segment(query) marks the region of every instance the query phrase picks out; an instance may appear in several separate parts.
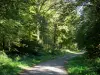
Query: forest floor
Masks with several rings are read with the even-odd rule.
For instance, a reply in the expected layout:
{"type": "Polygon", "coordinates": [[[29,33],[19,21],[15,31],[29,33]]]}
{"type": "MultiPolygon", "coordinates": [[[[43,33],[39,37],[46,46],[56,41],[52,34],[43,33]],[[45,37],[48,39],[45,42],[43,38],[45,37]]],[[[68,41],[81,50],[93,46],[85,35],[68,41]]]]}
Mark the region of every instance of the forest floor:
{"type": "Polygon", "coordinates": [[[24,70],[22,70],[24,71],[19,74],[21,75],[68,75],[68,74],[65,69],[64,66],[67,62],[68,64],[68,60],[77,56],[78,55],[83,54],[81,53],[71,53],[67,54],[65,56],[56,58],[57,59],[50,60],[46,62],[41,63],[33,67],[28,68],[24,70]]]}

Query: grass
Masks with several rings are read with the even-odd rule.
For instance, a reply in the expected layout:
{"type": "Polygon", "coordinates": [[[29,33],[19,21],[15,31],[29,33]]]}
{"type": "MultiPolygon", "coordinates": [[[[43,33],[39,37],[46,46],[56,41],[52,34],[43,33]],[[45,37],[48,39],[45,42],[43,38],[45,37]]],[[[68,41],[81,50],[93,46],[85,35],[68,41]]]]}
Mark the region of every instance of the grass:
{"type": "Polygon", "coordinates": [[[69,60],[68,64],[65,65],[66,70],[68,71],[69,75],[100,75],[100,58],[98,58],[94,60],[87,59],[83,56],[79,56],[74,58],[70,60],[69,60]]]}
{"type": "Polygon", "coordinates": [[[4,52],[2,53],[0,53],[0,75],[18,75],[18,73],[19,73],[24,69],[28,68],[40,63],[41,62],[47,61],[48,60],[53,59],[57,57],[57,55],[46,54],[41,56],[37,56],[37,57],[32,55],[28,55],[18,56],[10,56],[12,57],[7,56],[4,52]]]}

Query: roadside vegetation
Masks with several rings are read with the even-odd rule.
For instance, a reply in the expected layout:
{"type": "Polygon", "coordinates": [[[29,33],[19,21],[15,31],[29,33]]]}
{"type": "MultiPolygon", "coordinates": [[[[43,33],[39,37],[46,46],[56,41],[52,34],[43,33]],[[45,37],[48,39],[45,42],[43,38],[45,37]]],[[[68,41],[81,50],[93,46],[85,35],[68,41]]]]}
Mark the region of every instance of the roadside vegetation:
{"type": "Polygon", "coordinates": [[[68,62],[65,66],[66,70],[67,70],[69,75],[99,75],[100,73],[100,58],[93,59],[89,59],[87,58],[83,55],[79,56],[78,56],[68,61],[68,62]]]}
{"type": "MultiPolygon", "coordinates": [[[[57,56],[59,55],[45,54],[40,56],[28,55],[17,55],[12,57],[11,55],[8,55],[3,52],[1,52],[0,55],[0,74],[3,75],[17,75],[24,70],[34,66],[42,62],[46,62],[45,61],[53,59],[59,57],[57,56]]],[[[63,56],[65,54],[60,54],[59,56],[63,56]]]]}

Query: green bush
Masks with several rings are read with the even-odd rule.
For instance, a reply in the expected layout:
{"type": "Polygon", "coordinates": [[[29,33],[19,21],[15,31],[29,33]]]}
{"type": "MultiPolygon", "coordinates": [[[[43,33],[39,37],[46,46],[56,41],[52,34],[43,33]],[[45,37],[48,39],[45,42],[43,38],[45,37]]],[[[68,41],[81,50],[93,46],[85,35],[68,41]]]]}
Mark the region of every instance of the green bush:
{"type": "MultiPolygon", "coordinates": [[[[40,43],[39,44],[37,40],[32,41],[28,40],[21,40],[20,42],[20,46],[14,45],[13,46],[16,50],[15,49],[15,53],[25,54],[29,54],[40,55],[41,54],[43,50],[43,47],[40,43]]],[[[14,52],[14,51],[13,50],[13,52],[14,52]]]]}
{"type": "Polygon", "coordinates": [[[84,56],[79,56],[74,58],[70,60],[69,60],[68,64],[66,64],[65,68],[66,68],[69,74],[70,75],[100,75],[100,58],[98,58],[94,60],[92,59],[93,60],[88,59],[84,56]]]}

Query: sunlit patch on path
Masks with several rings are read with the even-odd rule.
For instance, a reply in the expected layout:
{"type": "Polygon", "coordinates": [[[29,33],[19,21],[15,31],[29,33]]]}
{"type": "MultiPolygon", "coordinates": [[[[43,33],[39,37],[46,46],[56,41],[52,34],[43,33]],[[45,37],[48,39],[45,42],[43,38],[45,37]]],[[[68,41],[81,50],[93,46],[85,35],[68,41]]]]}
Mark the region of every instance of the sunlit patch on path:
{"type": "Polygon", "coordinates": [[[64,69],[59,66],[53,66],[55,67],[47,66],[34,66],[36,67],[29,69],[31,70],[28,70],[24,73],[20,74],[23,75],[67,75],[67,73],[64,69]]]}

